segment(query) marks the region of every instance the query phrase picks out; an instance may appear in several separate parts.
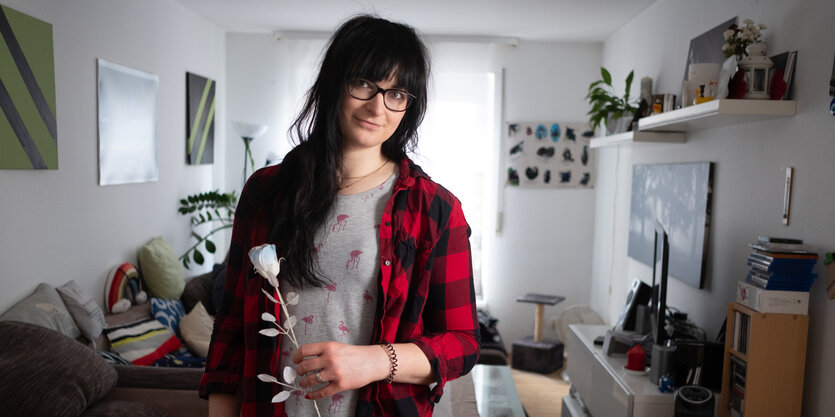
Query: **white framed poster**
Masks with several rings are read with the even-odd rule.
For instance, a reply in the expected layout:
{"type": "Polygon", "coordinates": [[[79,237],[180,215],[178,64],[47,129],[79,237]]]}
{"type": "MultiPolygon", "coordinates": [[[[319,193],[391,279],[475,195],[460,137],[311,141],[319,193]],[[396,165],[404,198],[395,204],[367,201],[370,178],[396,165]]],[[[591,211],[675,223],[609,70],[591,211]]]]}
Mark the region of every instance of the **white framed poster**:
{"type": "Polygon", "coordinates": [[[99,185],[106,185],[149,182],[157,181],[159,177],[157,153],[157,96],[159,81],[158,76],[98,59],[98,114],[99,136],[99,185]]]}
{"type": "Polygon", "coordinates": [[[503,157],[505,161],[505,184],[509,186],[550,188],[593,188],[593,159],[589,144],[593,134],[587,122],[521,122],[519,123],[507,123],[505,127],[503,157]]]}

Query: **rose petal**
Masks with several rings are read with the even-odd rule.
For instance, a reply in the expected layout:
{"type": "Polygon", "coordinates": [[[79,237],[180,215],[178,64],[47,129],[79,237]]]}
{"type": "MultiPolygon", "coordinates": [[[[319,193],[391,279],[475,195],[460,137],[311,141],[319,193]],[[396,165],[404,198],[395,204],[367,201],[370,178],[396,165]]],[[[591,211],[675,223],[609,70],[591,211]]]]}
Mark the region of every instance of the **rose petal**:
{"type": "Polygon", "coordinates": [[[261,315],[262,320],[273,323],[277,322],[276,321],[276,317],[269,313],[265,312],[261,315]]]}
{"type": "Polygon", "coordinates": [[[274,403],[278,403],[283,402],[288,399],[291,394],[290,391],[283,391],[278,394],[272,398],[272,402],[274,403]]]}
{"type": "Polygon", "coordinates": [[[267,374],[258,374],[257,376],[259,380],[263,381],[264,382],[278,383],[279,381],[274,376],[267,374]]]}
{"type": "Polygon", "coordinates": [[[294,367],[286,366],[283,371],[283,377],[284,381],[290,384],[294,383],[296,378],[298,375],[294,367]]]}
{"type": "Polygon", "coordinates": [[[282,333],[279,330],[275,329],[264,329],[259,331],[260,334],[270,337],[275,337],[282,333]]]}

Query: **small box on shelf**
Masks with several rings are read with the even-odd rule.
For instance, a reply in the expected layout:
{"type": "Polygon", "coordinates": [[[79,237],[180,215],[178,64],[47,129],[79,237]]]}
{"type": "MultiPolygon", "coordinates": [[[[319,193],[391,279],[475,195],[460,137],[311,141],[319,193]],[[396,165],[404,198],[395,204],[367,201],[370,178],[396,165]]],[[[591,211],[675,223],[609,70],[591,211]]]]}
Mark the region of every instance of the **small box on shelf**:
{"type": "Polygon", "coordinates": [[[780,291],[768,290],[760,288],[747,282],[739,281],[737,286],[736,301],[743,305],[762,313],[799,314],[808,315],[809,293],[801,291],[780,291]]]}

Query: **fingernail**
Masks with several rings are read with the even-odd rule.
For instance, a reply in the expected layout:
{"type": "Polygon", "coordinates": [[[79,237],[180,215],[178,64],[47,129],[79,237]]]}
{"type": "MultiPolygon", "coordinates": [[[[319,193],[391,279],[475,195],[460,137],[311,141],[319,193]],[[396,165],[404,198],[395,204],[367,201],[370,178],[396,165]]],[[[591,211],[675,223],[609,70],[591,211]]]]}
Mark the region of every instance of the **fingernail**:
{"type": "Polygon", "coordinates": [[[306,395],[305,393],[304,398],[309,400],[310,398],[310,397],[307,393],[306,395]]]}

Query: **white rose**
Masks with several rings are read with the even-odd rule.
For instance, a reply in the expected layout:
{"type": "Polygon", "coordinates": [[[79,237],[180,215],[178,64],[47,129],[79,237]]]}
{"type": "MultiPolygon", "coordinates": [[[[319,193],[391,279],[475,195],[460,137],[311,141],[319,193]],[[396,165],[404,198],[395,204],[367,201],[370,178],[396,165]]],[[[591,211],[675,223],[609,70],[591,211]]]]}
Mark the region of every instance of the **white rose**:
{"type": "Polygon", "coordinates": [[[730,29],[728,30],[727,30],[723,33],[725,40],[727,40],[731,38],[734,35],[735,31],[730,29]]]}
{"type": "Polygon", "coordinates": [[[754,23],[752,19],[744,19],[743,22],[745,24],[752,24],[754,23]]]}
{"type": "Polygon", "coordinates": [[[762,30],[766,30],[767,28],[768,27],[764,24],[760,23],[761,24],[758,24],[759,29],[762,30]]]}
{"type": "Polygon", "coordinates": [[[721,50],[723,51],[727,51],[726,50],[730,49],[730,45],[727,43],[726,43],[722,46],[721,50]]]}
{"type": "Polygon", "coordinates": [[[255,270],[271,284],[274,288],[278,288],[278,282],[277,277],[280,271],[280,264],[276,254],[275,246],[271,244],[266,244],[252,248],[249,252],[249,256],[255,270]]]}

